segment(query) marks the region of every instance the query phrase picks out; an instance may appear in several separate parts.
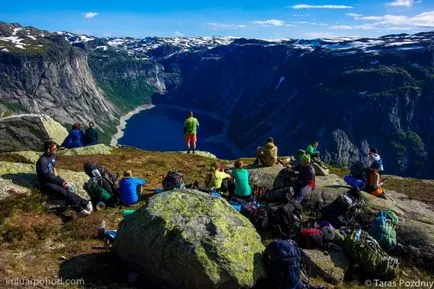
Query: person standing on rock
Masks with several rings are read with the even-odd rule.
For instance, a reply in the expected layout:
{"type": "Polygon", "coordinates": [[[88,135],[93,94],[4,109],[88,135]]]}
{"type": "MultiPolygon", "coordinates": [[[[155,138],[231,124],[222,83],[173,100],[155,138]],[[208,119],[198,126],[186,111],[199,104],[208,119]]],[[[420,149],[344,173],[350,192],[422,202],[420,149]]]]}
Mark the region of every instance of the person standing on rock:
{"type": "Polygon", "coordinates": [[[36,164],[36,170],[39,182],[41,186],[41,191],[57,196],[61,197],[70,205],[75,209],[80,216],[88,216],[93,210],[92,203],[84,199],[75,193],[73,191],[73,187],[66,181],[63,178],[59,177],[55,168],[55,155],[57,151],[57,144],[52,141],[44,142],[44,154],[40,156],[36,164]]]}
{"type": "Polygon", "coordinates": [[[190,154],[191,142],[193,147],[192,149],[192,153],[194,154],[197,146],[197,130],[199,126],[199,121],[195,118],[193,116],[193,112],[189,112],[187,118],[184,123],[184,130],[185,138],[187,149],[187,154],[190,154]]]}
{"type": "Polygon", "coordinates": [[[84,145],[89,146],[98,144],[98,133],[96,129],[94,127],[95,124],[92,120],[89,124],[89,126],[86,130],[84,136],[84,145]]]}

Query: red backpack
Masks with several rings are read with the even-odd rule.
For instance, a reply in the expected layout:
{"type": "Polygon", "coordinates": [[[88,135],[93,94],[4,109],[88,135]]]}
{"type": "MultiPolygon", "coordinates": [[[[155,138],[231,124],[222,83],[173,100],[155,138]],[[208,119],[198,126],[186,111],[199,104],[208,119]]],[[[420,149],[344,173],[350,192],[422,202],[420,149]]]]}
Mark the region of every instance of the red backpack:
{"type": "Polygon", "coordinates": [[[323,247],[323,236],[322,231],[316,228],[308,228],[310,229],[305,229],[301,231],[300,240],[300,245],[302,248],[309,249],[319,248],[323,247]]]}

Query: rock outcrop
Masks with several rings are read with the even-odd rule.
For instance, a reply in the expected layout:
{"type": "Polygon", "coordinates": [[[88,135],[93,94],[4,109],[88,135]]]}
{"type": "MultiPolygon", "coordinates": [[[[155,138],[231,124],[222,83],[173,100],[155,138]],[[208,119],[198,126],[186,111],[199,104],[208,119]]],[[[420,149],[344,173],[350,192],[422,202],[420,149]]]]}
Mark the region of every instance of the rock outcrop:
{"type": "Polygon", "coordinates": [[[47,115],[29,114],[24,114],[22,115],[16,115],[0,119],[0,152],[6,152],[30,150],[37,151],[43,151],[43,143],[48,140],[53,140],[58,143],[61,144],[68,134],[67,130],[63,126],[47,115]]]}
{"type": "Polygon", "coordinates": [[[103,144],[98,144],[96,145],[88,146],[70,149],[62,150],[58,152],[59,157],[60,156],[77,156],[96,155],[109,155],[112,153],[113,147],[108,146],[103,144]]]}
{"type": "Polygon", "coordinates": [[[232,208],[226,201],[195,190],[181,190],[165,192],[152,197],[147,204],[123,220],[119,225],[117,238],[114,247],[114,251],[117,257],[131,265],[138,272],[145,274],[164,288],[214,289],[219,288],[251,288],[257,280],[265,277],[262,253],[264,249],[260,237],[248,220],[232,208]]]}
{"type": "Polygon", "coordinates": [[[334,284],[341,283],[344,279],[345,275],[350,267],[350,262],[349,258],[345,252],[333,250],[331,249],[327,251],[314,250],[302,249],[303,255],[303,264],[305,265],[308,276],[313,277],[320,277],[329,282],[334,284]]]}
{"type": "MultiPolygon", "coordinates": [[[[0,161],[0,199],[8,197],[11,192],[26,194],[30,193],[35,190],[39,190],[39,185],[35,171],[35,165],[30,164],[16,163],[0,161]]],[[[69,182],[76,185],[77,190],[77,194],[86,199],[91,199],[83,188],[84,183],[90,178],[84,173],[71,171],[67,170],[59,169],[58,172],[60,176],[69,182]]]]}

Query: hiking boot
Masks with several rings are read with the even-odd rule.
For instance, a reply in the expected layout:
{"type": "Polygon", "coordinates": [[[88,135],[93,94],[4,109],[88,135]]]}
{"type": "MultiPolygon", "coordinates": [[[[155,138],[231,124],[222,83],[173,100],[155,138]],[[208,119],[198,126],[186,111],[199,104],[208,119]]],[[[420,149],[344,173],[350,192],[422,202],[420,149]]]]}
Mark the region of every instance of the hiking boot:
{"type": "Polygon", "coordinates": [[[92,213],[84,209],[82,210],[77,214],[81,217],[85,217],[90,215],[92,213]]]}
{"type": "Polygon", "coordinates": [[[187,152],[187,154],[190,154],[190,149],[188,149],[187,152]]]}
{"type": "Polygon", "coordinates": [[[195,154],[195,149],[193,149],[192,154],[195,154]]]}

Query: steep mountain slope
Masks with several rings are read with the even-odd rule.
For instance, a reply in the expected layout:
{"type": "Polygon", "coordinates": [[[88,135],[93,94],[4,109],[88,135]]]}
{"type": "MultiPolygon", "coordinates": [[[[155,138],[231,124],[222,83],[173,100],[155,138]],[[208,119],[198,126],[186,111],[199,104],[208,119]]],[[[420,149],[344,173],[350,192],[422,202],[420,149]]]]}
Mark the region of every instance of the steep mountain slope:
{"type": "Polygon", "coordinates": [[[96,119],[106,134],[111,134],[119,115],[141,104],[151,102],[158,104],[165,103],[215,112],[232,123],[228,136],[245,154],[253,154],[256,146],[261,144],[267,136],[274,136],[282,154],[290,154],[299,148],[304,148],[312,139],[318,139],[323,156],[327,161],[344,165],[361,158],[369,146],[379,147],[388,172],[421,177],[432,177],[434,135],[433,128],[434,58],[433,47],[434,33],[389,35],[375,39],[362,38],[266,41],[218,37],[176,38],[101,38],[64,32],[51,33],[30,27],[24,28],[16,24],[0,24],[0,111],[47,111],[63,123],[96,119]]]}

